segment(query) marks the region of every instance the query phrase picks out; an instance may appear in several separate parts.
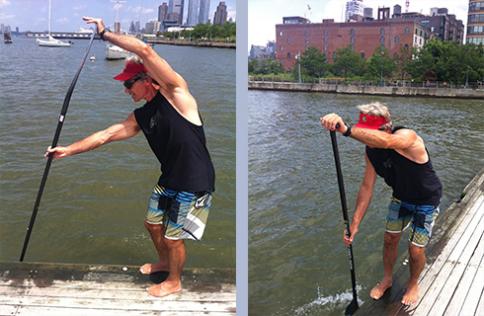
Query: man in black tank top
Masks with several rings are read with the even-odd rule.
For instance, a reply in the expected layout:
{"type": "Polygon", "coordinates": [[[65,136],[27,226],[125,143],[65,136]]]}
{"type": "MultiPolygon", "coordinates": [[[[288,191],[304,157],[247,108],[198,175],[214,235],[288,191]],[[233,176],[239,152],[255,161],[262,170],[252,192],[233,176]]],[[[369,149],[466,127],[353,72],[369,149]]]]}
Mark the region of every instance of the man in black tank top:
{"type": "Polygon", "coordinates": [[[351,244],[358,230],[360,224],[370,203],[377,175],[383,178],[386,183],[394,190],[386,222],[383,257],[384,269],[383,279],[371,290],[370,295],[373,299],[379,299],[392,285],[392,277],[393,269],[398,253],[398,245],[402,231],[411,226],[409,240],[410,274],[406,290],[402,299],[402,304],[409,305],[416,303],[419,297],[418,278],[425,265],[425,248],[431,236],[433,224],[439,211],[438,207],[442,192],[442,184],[433,169],[428,152],[422,139],[415,131],[403,127],[393,128],[389,111],[385,105],[378,102],[357,107],[360,111],[359,122],[353,126],[345,123],[339,115],[332,113],[321,118],[321,124],[326,129],[339,132],[345,136],[350,136],[366,145],[366,153],[365,157],[366,165],[365,174],[357,198],[354,216],[350,228],[350,237],[343,237],[346,245],[351,244]]]}
{"type": "Polygon", "coordinates": [[[184,239],[200,240],[203,234],[211,204],[211,194],[214,190],[215,173],[207,147],[203,126],[196,101],[189,91],[187,83],[177,72],[148,45],[135,38],[109,32],[101,19],[84,17],[85,22],[96,24],[98,33],[101,38],[135,54],[139,57],[128,60],[122,72],[113,78],[124,82],[125,92],[130,95],[134,102],[146,100],[146,104],[132,112],[127,119],[65,147],[48,148],[46,154],[59,159],[91,150],[113,141],[123,140],[134,136],[142,131],[160,163],[161,175],[151,194],[145,221],[145,226],[149,232],[159,257],[159,261],[155,263],[147,263],[140,267],[141,274],[149,274],[160,271],[169,271],[168,278],[163,282],[148,288],[149,295],[164,296],[181,291],[181,274],[186,258],[184,239]]]}

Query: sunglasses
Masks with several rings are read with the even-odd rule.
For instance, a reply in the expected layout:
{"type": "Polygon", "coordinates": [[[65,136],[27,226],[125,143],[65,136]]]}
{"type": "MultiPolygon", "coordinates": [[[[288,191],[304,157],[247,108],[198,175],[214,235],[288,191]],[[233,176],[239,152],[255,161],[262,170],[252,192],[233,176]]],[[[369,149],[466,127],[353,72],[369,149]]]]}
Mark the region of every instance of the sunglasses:
{"type": "Polygon", "coordinates": [[[137,75],[136,75],[132,78],[128,80],[124,81],[124,83],[123,84],[125,88],[130,89],[131,89],[135,82],[142,79],[144,79],[147,77],[142,73],[137,75]]]}

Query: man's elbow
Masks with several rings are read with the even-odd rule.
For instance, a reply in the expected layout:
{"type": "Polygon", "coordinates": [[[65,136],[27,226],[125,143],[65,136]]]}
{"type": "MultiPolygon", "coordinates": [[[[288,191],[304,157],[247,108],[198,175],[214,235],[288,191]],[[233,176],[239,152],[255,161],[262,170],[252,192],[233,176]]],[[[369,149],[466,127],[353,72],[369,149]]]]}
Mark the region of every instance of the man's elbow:
{"type": "Polygon", "coordinates": [[[148,59],[155,53],[153,49],[148,45],[144,43],[140,43],[141,46],[138,54],[140,58],[144,60],[148,59]]]}

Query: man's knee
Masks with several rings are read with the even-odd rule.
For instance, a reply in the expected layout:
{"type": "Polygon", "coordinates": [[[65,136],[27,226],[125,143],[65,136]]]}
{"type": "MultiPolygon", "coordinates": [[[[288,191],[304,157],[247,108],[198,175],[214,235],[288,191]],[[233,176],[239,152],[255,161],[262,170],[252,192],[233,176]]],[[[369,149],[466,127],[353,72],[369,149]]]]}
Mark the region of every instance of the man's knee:
{"type": "Polygon", "coordinates": [[[385,232],[384,237],[384,246],[387,247],[395,247],[397,246],[400,239],[401,233],[391,233],[385,232]]]}
{"type": "Polygon", "coordinates": [[[163,238],[165,245],[170,249],[174,249],[180,247],[182,247],[184,245],[184,241],[182,239],[178,240],[174,240],[166,238],[163,238]]]}
{"type": "Polygon", "coordinates": [[[418,259],[425,255],[425,247],[422,247],[411,244],[409,247],[409,254],[411,259],[418,259]]]}
{"type": "Polygon", "coordinates": [[[145,221],[144,224],[145,227],[149,232],[154,233],[159,233],[163,232],[163,226],[160,224],[152,224],[145,221]]]}

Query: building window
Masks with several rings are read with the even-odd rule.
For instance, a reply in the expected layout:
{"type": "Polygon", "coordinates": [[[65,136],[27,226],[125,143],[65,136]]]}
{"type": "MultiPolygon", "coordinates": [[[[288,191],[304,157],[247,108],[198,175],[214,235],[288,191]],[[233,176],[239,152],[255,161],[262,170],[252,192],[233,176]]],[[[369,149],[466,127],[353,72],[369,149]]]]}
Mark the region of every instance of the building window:
{"type": "Polygon", "coordinates": [[[409,34],[410,32],[410,31],[409,27],[405,27],[404,32],[405,34],[409,34]]]}
{"type": "Polygon", "coordinates": [[[364,52],[360,52],[360,55],[362,59],[365,59],[365,53],[364,52]]]}
{"type": "Polygon", "coordinates": [[[289,51],[287,54],[287,59],[291,59],[291,54],[289,51]]]}
{"type": "Polygon", "coordinates": [[[394,37],[394,42],[395,44],[399,44],[400,43],[400,39],[398,35],[394,37]]]}
{"type": "Polygon", "coordinates": [[[282,31],[278,34],[281,36],[283,36],[283,32],[282,31]]]}

